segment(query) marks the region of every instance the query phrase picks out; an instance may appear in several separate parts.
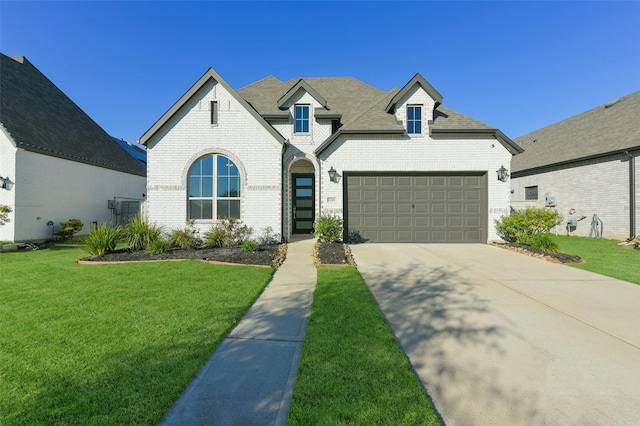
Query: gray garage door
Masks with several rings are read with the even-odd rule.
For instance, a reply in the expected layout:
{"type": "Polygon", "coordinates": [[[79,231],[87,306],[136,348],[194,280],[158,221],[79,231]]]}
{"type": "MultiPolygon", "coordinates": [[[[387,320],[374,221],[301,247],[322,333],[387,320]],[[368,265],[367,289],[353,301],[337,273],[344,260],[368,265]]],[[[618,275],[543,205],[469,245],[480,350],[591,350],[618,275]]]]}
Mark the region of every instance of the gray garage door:
{"type": "Polygon", "coordinates": [[[349,234],[356,232],[363,238],[371,242],[417,242],[450,243],[486,243],[487,235],[487,174],[391,175],[384,174],[368,175],[359,175],[345,174],[347,196],[345,200],[346,214],[345,228],[349,234]]]}

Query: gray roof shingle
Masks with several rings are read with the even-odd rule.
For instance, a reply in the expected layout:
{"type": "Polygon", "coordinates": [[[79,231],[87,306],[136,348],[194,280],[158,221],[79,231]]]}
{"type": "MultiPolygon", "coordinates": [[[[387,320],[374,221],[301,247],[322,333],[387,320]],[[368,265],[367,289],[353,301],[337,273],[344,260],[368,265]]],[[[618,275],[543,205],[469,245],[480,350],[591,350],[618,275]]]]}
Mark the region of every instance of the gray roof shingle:
{"type": "Polygon", "coordinates": [[[521,172],[532,169],[606,155],[631,149],[640,149],[640,91],[638,91],[575,116],[514,139],[526,151],[513,158],[511,166],[513,173],[521,172]]]}
{"type": "Polygon", "coordinates": [[[146,177],[146,170],[70,99],[24,57],[9,57],[0,53],[0,121],[18,148],[45,155],[146,177]]]}

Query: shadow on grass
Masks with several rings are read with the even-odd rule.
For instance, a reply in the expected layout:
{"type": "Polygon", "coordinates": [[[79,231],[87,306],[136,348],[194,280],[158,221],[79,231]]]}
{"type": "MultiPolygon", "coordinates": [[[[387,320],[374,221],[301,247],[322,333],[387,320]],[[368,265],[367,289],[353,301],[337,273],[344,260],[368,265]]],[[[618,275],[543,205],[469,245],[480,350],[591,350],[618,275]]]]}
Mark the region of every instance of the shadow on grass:
{"type": "Polygon", "coordinates": [[[470,275],[453,264],[440,261],[429,262],[429,253],[409,253],[402,251],[401,257],[393,250],[386,252],[384,247],[375,246],[384,253],[373,262],[364,262],[368,246],[351,247],[360,271],[435,407],[444,420],[459,424],[473,425],[482,423],[481,411],[505,414],[505,418],[491,417],[493,424],[538,424],[544,421],[540,406],[540,396],[521,387],[506,386],[501,383],[505,377],[502,369],[480,361],[486,357],[493,359],[504,359],[509,349],[503,344],[509,337],[519,339],[510,328],[508,319],[491,308],[489,301],[480,298],[474,288],[476,284],[470,275]],[[493,411],[496,405],[502,406],[498,411],[493,411]]]}

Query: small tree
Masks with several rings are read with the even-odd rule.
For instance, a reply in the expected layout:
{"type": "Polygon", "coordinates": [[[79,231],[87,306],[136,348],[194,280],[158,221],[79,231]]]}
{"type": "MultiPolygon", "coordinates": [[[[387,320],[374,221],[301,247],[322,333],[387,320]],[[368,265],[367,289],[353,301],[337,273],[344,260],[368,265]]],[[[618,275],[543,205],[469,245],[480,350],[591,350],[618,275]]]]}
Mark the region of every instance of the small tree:
{"type": "Polygon", "coordinates": [[[516,210],[508,216],[504,216],[499,220],[494,221],[496,228],[499,234],[507,241],[519,244],[530,244],[530,240],[537,235],[549,233],[552,228],[558,225],[562,222],[562,217],[557,211],[541,208],[527,208],[523,210],[516,210]]]}
{"type": "Polygon", "coordinates": [[[0,205],[0,226],[10,222],[8,215],[12,212],[12,208],[10,206],[6,205],[0,205]]]}
{"type": "Polygon", "coordinates": [[[75,233],[79,232],[83,228],[83,224],[81,220],[77,219],[72,219],[66,222],[60,222],[61,227],[57,233],[57,235],[61,237],[62,240],[68,240],[72,238],[75,233]]]}

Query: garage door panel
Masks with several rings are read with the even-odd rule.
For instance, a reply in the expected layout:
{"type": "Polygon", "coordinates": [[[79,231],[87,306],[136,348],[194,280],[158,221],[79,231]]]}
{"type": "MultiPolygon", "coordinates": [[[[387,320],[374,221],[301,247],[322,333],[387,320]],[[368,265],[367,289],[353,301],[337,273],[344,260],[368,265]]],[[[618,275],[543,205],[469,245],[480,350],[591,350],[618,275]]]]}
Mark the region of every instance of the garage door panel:
{"type": "Polygon", "coordinates": [[[356,231],[367,240],[375,242],[482,242],[487,233],[487,177],[471,175],[425,175],[396,175],[388,174],[360,176],[347,175],[346,224],[350,233],[356,231]]]}

